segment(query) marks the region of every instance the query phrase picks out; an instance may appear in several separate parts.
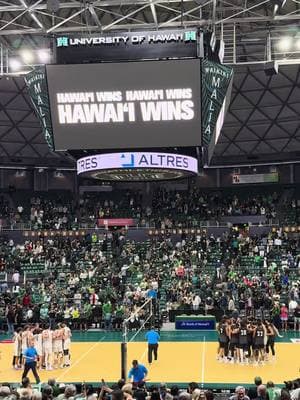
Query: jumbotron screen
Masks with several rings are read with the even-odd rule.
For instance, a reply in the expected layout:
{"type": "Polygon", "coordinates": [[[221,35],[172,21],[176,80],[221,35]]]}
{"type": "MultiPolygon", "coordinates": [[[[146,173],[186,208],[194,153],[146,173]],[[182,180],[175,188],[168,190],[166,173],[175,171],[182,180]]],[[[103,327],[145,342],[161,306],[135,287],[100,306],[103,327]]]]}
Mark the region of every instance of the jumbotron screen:
{"type": "Polygon", "coordinates": [[[197,146],[201,145],[201,98],[200,59],[185,59],[187,60],[155,61],[69,65],[47,65],[47,77],[55,150],[90,149],[107,149],[161,147],[177,147],[197,146]]]}

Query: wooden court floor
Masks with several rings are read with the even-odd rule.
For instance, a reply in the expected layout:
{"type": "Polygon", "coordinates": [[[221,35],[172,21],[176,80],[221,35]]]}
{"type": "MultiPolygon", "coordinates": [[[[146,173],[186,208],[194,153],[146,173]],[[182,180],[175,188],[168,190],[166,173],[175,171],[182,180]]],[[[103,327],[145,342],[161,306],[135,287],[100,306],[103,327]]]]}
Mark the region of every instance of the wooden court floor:
{"type": "MultiPolygon", "coordinates": [[[[262,366],[226,364],[220,363],[216,360],[217,343],[201,341],[197,342],[170,342],[164,341],[159,344],[159,360],[149,365],[147,361],[147,344],[143,342],[128,342],[128,369],[132,359],[137,359],[149,369],[148,377],[150,382],[185,383],[195,381],[207,386],[214,383],[229,384],[245,384],[252,383],[254,376],[260,375],[265,383],[269,380],[282,385],[284,380],[293,379],[299,376],[300,368],[300,343],[285,342],[276,344],[277,357],[275,361],[262,366]]],[[[72,361],[71,367],[64,369],[59,369],[51,371],[40,371],[41,381],[47,381],[50,377],[54,377],[60,382],[100,382],[102,377],[107,382],[116,382],[120,377],[120,355],[121,351],[119,342],[106,342],[104,336],[97,341],[91,342],[78,342],[72,343],[71,351],[72,361]]],[[[1,343],[0,376],[0,382],[20,382],[22,371],[16,371],[11,368],[12,353],[13,349],[12,344],[1,343]]]]}

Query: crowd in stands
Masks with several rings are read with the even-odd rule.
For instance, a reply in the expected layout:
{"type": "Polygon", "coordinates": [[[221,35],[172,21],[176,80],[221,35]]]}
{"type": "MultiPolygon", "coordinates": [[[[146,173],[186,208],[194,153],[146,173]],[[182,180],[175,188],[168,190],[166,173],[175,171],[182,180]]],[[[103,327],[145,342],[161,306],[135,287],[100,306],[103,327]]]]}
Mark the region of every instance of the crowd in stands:
{"type": "Polygon", "coordinates": [[[300,260],[298,250],[300,242],[281,238],[276,234],[259,238],[240,235],[235,237],[225,235],[221,238],[209,237],[199,237],[192,241],[187,240],[178,244],[177,253],[173,254],[171,249],[165,249],[163,258],[168,265],[172,259],[174,267],[171,273],[166,292],[167,296],[167,310],[175,307],[185,311],[191,308],[195,311],[201,308],[208,312],[217,308],[230,315],[237,310],[244,315],[261,311],[271,312],[274,319],[279,319],[282,306],[293,300],[299,301],[299,286],[298,277],[300,260]]]}
{"type": "Polygon", "coordinates": [[[41,196],[33,196],[27,201],[17,203],[15,211],[11,213],[10,223],[13,228],[16,224],[21,223],[30,224],[32,229],[70,229],[75,220],[76,221],[74,213],[74,206],[70,198],[57,196],[53,198],[49,198],[41,196]]]}
{"type": "Polygon", "coordinates": [[[142,383],[138,385],[134,385],[121,379],[116,383],[110,386],[106,385],[105,383],[95,386],[88,384],[70,384],[58,383],[53,379],[49,379],[47,383],[42,384],[39,388],[33,388],[28,378],[24,378],[20,387],[16,388],[8,383],[3,383],[0,387],[0,400],[7,400],[83,400],[162,400],[160,399],[173,400],[212,400],[216,399],[243,400],[299,400],[300,396],[300,379],[285,382],[285,387],[276,386],[271,380],[263,384],[261,377],[256,377],[253,386],[246,388],[242,386],[237,386],[233,394],[226,395],[203,389],[195,382],[191,382],[185,387],[179,387],[176,385],[169,386],[164,383],[156,385],[145,385],[142,383]]]}
{"type": "Polygon", "coordinates": [[[99,218],[120,218],[127,217],[134,218],[138,220],[142,219],[142,195],[141,191],[127,190],[118,194],[110,193],[105,193],[105,196],[99,194],[87,193],[79,199],[79,205],[78,209],[80,221],[85,222],[93,222],[99,218]]]}
{"type": "Polygon", "coordinates": [[[205,193],[201,188],[193,188],[187,191],[168,191],[161,188],[154,193],[152,205],[152,210],[159,210],[159,214],[168,218],[171,223],[178,214],[182,214],[188,217],[192,217],[196,215],[205,220],[217,220],[222,216],[259,215],[266,216],[267,219],[276,218],[276,207],[279,197],[278,193],[274,192],[269,194],[259,194],[251,197],[245,196],[245,197],[234,194],[230,194],[225,196],[220,192],[209,192],[205,193]]]}
{"type": "Polygon", "coordinates": [[[11,321],[16,324],[42,322],[50,321],[51,325],[59,321],[72,322],[73,328],[80,328],[85,329],[92,322],[98,327],[103,323],[107,329],[115,328],[120,330],[122,319],[127,316],[144,301],[147,296],[133,296],[130,285],[125,286],[126,268],[121,263],[120,253],[124,238],[121,234],[115,238],[109,235],[105,239],[95,236],[75,239],[58,238],[27,241],[22,245],[14,245],[13,241],[3,242],[0,249],[1,258],[0,271],[6,273],[11,283],[3,281],[0,285],[2,293],[1,297],[2,317],[5,307],[11,321]],[[37,264],[40,269],[31,271],[37,264]]]}
{"type": "Polygon", "coordinates": [[[178,310],[183,312],[200,310],[207,313],[218,310],[229,315],[256,315],[265,312],[279,328],[286,308],[289,317],[293,319],[295,311],[300,302],[300,285],[299,276],[300,264],[299,239],[289,237],[281,229],[260,237],[250,237],[244,232],[228,232],[219,237],[202,234],[178,238],[174,241],[169,237],[154,238],[145,242],[128,241],[122,233],[94,235],[80,238],[42,238],[16,246],[13,241],[3,241],[0,247],[0,270],[9,278],[0,282],[1,296],[0,312],[4,321],[9,309],[10,319],[17,324],[36,322],[72,322],[73,327],[85,329],[89,326],[120,329],[124,318],[132,316],[132,324],[138,327],[144,318],[143,312],[139,315],[134,315],[135,310],[150,297],[158,301],[161,314],[167,313],[171,310],[178,310]]]}
{"type": "MultiPolygon", "coordinates": [[[[6,200],[0,201],[0,215],[8,227],[15,228],[20,223],[33,229],[74,229],[87,224],[92,227],[96,227],[98,218],[133,218],[138,226],[145,227],[170,228],[177,227],[198,227],[203,221],[220,221],[223,217],[248,216],[260,216],[266,221],[278,219],[281,215],[278,211],[282,192],[270,190],[253,192],[250,198],[249,193],[242,190],[236,191],[230,189],[221,191],[214,190],[210,191],[195,187],[185,190],[168,190],[160,188],[149,194],[144,193],[139,190],[117,190],[110,192],[101,192],[97,193],[89,192],[83,194],[75,200],[70,192],[51,193],[42,192],[34,196],[28,193],[13,197],[10,205],[6,200]]],[[[297,221],[297,203],[295,199],[291,199],[285,204],[286,210],[282,220],[289,221],[297,221]]]]}

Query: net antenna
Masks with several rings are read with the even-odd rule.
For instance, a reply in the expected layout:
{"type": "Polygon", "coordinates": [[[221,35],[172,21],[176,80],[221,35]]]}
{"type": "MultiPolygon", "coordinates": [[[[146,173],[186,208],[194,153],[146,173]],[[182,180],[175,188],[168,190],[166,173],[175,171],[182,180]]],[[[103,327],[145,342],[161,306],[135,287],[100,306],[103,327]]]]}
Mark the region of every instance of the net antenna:
{"type": "Polygon", "coordinates": [[[141,331],[146,330],[149,325],[153,325],[154,320],[153,311],[153,303],[152,298],[149,298],[136,310],[126,319],[123,322],[122,342],[121,345],[121,375],[122,379],[127,379],[127,346],[128,342],[132,342],[137,336],[141,331]],[[134,320],[136,316],[139,317],[139,315],[142,310],[146,310],[146,315],[144,320],[139,329],[135,332],[133,336],[129,338],[129,331],[130,333],[129,324],[133,318],[134,320]]]}

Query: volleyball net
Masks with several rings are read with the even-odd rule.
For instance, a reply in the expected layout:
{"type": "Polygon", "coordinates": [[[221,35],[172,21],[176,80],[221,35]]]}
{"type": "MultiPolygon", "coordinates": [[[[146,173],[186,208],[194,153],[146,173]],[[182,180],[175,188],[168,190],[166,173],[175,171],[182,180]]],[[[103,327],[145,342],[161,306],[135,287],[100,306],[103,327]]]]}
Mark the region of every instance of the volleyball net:
{"type": "MultiPolygon", "coordinates": [[[[121,348],[121,375],[122,379],[127,379],[127,346],[129,342],[133,342],[140,334],[149,329],[154,325],[154,310],[153,299],[149,297],[142,305],[132,312],[128,318],[123,321],[122,339],[121,348]]],[[[144,340],[144,337],[141,339],[144,340]]]]}

